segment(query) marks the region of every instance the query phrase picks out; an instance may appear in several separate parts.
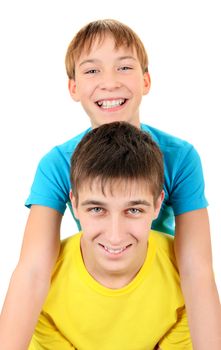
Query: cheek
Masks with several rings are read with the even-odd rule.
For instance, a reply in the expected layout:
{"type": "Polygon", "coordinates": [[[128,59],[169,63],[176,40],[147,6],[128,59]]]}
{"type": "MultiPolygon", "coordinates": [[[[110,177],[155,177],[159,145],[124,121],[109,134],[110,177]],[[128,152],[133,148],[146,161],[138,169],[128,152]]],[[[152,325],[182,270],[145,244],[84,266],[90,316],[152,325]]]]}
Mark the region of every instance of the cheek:
{"type": "Polygon", "coordinates": [[[86,232],[90,232],[91,227],[90,220],[86,219],[88,218],[83,218],[80,216],[79,215],[79,220],[81,224],[82,231],[86,232]]]}
{"type": "Polygon", "coordinates": [[[80,99],[84,98],[84,96],[87,96],[88,86],[85,82],[84,84],[84,81],[80,80],[81,81],[76,81],[76,87],[77,87],[76,89],[78,93],[78,94],[80,97],[80,99]]]}
{"type": "Polygon", "coordinates": [[[96,236],[101,232],[102,228],[102,226],[99,220],[94,219],[89,216],[80,216],[79,218],[81,225],[82,230],[85,234],[86,232],[87,237],[90,239],[96,236]]]}
{"type": "Polygon", "coordinates": [[[141,91],[142,91],[143,85],[144,85],[144,81],[143,78],[138,75],[134,76],[133,77],[133,78],[128,80],[128,84],[132,90],[141,91]]]}
{"type": "Polygon", "coordinates": [[[82,96],[86,96],[90,95],[93,90],[94,92],[95,87],[97,86],[97,82],[95,78],[91,78],[93,79],[82,79],[78,87],[80,92],[82,96]]]}
{"type": "Polygon", "coordinates": [[[133,221],[129,223],[128,228],[128,232],[129,232],[133,235],[139,239],[141,239],[146,236],[150,229],[151,225],[151,223],[147,220],[133,220],[133,221]]]}
{"type": "Polygon", "coordinates": [[[83,228],[82,226],[83,237],[83,241],[87,244],[91,244],[91,243],[95,238],[97,235],[96,236],[96,231],[92,229],[91,228],[91,227],[84,226],[83,228]]]}

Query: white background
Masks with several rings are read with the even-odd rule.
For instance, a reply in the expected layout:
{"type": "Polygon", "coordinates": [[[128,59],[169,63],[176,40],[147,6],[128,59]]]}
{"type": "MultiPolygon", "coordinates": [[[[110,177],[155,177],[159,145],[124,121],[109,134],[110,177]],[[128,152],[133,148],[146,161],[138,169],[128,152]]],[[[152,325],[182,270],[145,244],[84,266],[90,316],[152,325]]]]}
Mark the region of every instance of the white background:
{"type": "MultiPolygon", "coordinates": [[[[198,1],[190,0],[183,1],[175,0],[116,1],[94,0],[89,1],[53,0],[9,0],[1,1],[0,10],[0,153],[0,201],[1,205],[0,262],[0,307],[3,301],[11,273],[18,259],[23,233],[28,211],[23,205],[28,194],[39,159],[56,144],[64,142],[89,126],[89,121],[79,105],[71,100],[67,87],[67,80],[64,64],[64,58],[68,44],[76,32],[89,21],[101,18],[115,18],[129,25],[138,33],[147,49],[149,56],[152,87],[149,95],[144,97],[141,108],[141,119],[148,124],[185,139],[194,144],[201,156],[206,184],[206,195],[209,201],[214,267],[218,289],[221,295],[220,220],[221,211],[220,200],[221,195],[220,182],[220,159],[221,141],[219,121],[221,114],[221,57],[220,38],[221,28],[219,0],[198,1]]],[[[62,237],[69,236],[77,230],[67,209],[62,228],[62,237]]]]}

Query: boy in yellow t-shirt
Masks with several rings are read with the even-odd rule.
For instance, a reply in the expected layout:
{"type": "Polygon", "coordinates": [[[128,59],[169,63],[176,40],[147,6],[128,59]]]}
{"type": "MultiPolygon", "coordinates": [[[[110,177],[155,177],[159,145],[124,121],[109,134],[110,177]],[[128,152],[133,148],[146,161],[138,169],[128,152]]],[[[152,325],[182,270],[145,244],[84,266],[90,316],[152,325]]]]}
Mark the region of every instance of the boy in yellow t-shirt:
{"type": "Polygon", "coordinates": [[[173,248],[173,237],[151,230],[152,221],[157,218],[164,196],[163,188],[164,176],[162,155],[158,147],[148,134],[125,122],[114,122],[94,129],[86,134],[75,150],[71,160],[71,179],[72,189],[70,195],[74,213],[81,223],[82,231],[62,242],[60,254],[53,272],[50,290],[37,324],[29,350],[64,350],[68,349],[89,350],[149,350],[158,349],[167,350],[192,349],[184,302],[180,286],[180,281],[173,248]]]}

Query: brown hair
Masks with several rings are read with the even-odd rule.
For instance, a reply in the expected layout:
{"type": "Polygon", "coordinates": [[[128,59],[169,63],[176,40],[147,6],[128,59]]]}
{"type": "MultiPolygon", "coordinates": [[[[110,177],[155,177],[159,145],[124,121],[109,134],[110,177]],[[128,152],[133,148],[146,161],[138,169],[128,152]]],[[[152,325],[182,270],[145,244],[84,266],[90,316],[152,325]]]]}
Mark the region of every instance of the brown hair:
{"type": "Polygon", "coordinates": [[[68,47],[65,59],[66,70],[68,75],[69,79],[75,79],[75,64],[80,55],[84,49],[88,54],[95,39],[98,38],[100,44],[107,34],[111,35],[115,41],[115,47],[118,48],[122,46],[130,47],[135,49],[142,68],[143,72],[148,72],[148,59],[146,51],[142,42],[138,36],[131,28],[124,24],[116,20],[110,19],[106,19],[102,20],[99,20],[89,23],[80,30],[75,36],[70,43],[68,47]]]}
{"type": "Polygon", "coordinates": [[[158,146],[152,139],[148,133],[142,131],[129,123],[123,122],[113,122],[115,123],[104,124],[97,128],[93,129],[83,137],[73,154],[71,160],[71,183],[73,194],[78,202],[78,189],[87,182],[91,185],[96,180],[100,181],[103,193],[107,182],[111,184],[114,181],[118,180],[133,181],[137,181],[141,180],[148,185],[153,195],[155,200],[158,198],[163,188],[164,177],[163,160],[162,154],[158,146]]]}

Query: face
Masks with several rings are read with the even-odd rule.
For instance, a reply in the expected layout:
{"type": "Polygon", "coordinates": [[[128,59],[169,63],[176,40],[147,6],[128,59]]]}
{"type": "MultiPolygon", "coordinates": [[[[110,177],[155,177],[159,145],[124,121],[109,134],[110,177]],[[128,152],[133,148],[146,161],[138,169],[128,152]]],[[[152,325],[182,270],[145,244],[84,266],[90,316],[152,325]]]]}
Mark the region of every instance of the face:
{"type": "Polygon", "coordinates": [[[85,265],[89,273],[98,281],[102,284],[111,288],[115,285],[119,288],[129,283],[134,277],[140,269],[144,262],[147,252],[148,238],[152,220],[156,218],[159,212],[163,197],[163,192],[154,205],[153,195],[145,184],[137,182],[125,185],[123,182],[115,183],[110,187],[107,183],[104,194],[99,183],[94,181],[91,186],[84,184],[79,191],[78,204],[75,203],[75,199],[71,196],[74,213],[80,221],[83,233],[81,241],[81,245],[82,253],[85,265]]]}
{"type": "Polygon", "coordinates": [[[80,101],[84,109],[88,115],[91,121],[92,127],[97,127],[103,124],[118,121],[125,121],[139,127],[140,123],[139,118],[139,108],[141,101],[143,95],[148,93],[150,86],[150,81],[149,74],[143,72],[135,50],[123,46],[116,50],[114,39],[110,36],[106,36],[102,42],[95,41],[89,53],[83,52],[76,63],[76,68],[75,80],[69,80],[69,90],[72,96],[75,101],[80,101]]]}

